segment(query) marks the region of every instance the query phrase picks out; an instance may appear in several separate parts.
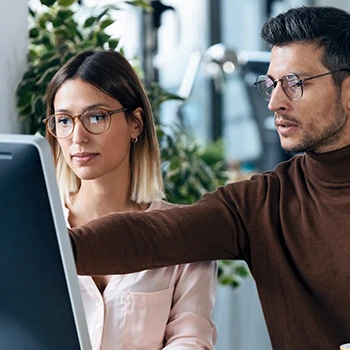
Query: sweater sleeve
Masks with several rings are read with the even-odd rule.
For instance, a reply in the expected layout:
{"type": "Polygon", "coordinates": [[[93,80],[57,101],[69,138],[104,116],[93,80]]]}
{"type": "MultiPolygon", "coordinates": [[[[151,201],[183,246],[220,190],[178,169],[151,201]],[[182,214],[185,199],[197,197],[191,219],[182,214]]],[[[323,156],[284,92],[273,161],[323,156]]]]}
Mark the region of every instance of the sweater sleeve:
{"type": "MultiPolygon", "coordinates": [[[[242,259],[244,250],[250,245],[246,232],[246,224],[235,204],[235,197],[239,197],[238,202],[244,202],[245,211],[250,210],[249,200],[244,200],[242,193],[248,186],[236,183],[218,189],[215,193],[206,195],[199,201],[191,205],[163,210],[154,210],[149,212],[117,213],[104,216],[81,226],[69,230],[75,254],[77,271],[81,275],[118,274],[129,273],[147,269],[192,262],[223,259],[242,259]]],[[[252,196],[251,202],[256,202],[256,196],[252,196]]]]}

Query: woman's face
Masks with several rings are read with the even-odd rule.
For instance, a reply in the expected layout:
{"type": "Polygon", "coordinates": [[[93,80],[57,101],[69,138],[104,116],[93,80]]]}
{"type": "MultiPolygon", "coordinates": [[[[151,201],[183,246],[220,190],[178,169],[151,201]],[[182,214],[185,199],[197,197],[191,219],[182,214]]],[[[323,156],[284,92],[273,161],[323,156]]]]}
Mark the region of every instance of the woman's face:
{"type": "MultiPolygon", "coordinates": [[[[103,133],[99,134],[92,134],[85,129],[79,119],[75,119],[75,125],[73,133],[67,138],[57,140],[60,146],[64,157],[69,166],[78,177],[83,180],[93,180],[106,176],[108,173],[114,177],[124,173],[129,173],[130,169],[130,150],[133,138],[138,137],[142,130],[142,118],[140,109],[133,112],[135,119],[131,118],[127,121],[124,112],[115,113],[111,115],[111,121],[109,129],[103,133]]],[[[80,115],[89,109],[102,107],[107,110],[116,110],[124,107],[118,101],[98,89],[94,86],[80,79],[77,78],[65,81],[55,94],[54,105],[55,113],[64,113],[71,116],[80,115]]]]}

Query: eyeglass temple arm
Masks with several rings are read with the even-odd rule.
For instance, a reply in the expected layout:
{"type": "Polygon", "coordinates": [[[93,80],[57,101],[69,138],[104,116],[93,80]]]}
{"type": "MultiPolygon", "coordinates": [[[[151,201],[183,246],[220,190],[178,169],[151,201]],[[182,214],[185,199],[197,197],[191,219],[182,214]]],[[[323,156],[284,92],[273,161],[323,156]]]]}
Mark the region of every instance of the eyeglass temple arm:
{"type": "Polygon", "coordinates": [[[346,68],[341,68],[343,69],[339,69],[337,70],[331,71],[318,75],[307,78],[301,79],[299,80],[302,82],[314,79],[320,77],[327,75],[332,74],[339,72],[345,71],[350,73],[350,69],[346,68]]]}

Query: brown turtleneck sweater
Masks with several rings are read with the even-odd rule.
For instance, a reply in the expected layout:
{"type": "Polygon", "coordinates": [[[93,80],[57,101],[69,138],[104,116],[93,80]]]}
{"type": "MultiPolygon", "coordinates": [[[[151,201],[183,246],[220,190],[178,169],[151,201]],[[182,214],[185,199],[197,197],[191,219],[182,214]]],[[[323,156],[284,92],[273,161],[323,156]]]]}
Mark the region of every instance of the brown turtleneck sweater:
{"type": "Polygon", "coordinates": [[[324,154],[309,153],[278,165],[274,171],[253,176],[250,180],[234,183],[218,189],[215,193],[206,195],[198,202],[190,206],[146,213],[131,213],[111,214],[69,231],[75,246],[78,273],[90,275],[124,273],[174,264],[205,260],[228,259],[243,259],[248,263],[256,281],[269,332],[274,349],[310,350],[315,349],[335,350],[342,344],[350,341],[350,146],[324,154]]]}

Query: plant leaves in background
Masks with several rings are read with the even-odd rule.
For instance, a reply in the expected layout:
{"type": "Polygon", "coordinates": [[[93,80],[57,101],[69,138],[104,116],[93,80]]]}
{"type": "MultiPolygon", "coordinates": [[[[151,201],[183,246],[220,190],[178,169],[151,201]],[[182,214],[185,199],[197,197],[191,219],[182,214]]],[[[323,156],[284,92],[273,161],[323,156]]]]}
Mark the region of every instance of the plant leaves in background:
{"type": "Polygon", "coordinates": [[[41,4],[44,5],[48,6],[49,7],[53,5],[56,1],[57,0],[40,0],[41,4]]]}
{"type": "Polygon", "coordinates": [[[78,0],[58,0],[58,5],[64,7],[68,7],[70,6],[78,0]]]}

